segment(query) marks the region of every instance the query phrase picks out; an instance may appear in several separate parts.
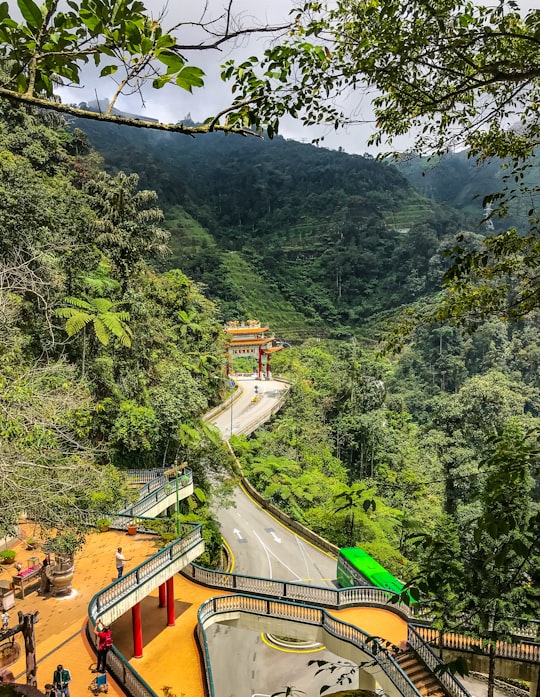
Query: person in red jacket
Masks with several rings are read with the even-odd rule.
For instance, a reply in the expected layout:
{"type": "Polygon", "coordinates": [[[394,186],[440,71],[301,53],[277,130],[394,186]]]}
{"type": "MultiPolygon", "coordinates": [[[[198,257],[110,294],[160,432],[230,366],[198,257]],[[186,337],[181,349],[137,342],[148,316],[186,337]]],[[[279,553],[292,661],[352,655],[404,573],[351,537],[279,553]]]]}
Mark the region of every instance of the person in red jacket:
{"type": "Polygon", "coordinates": [[[113,644],[112,633],[109,627],[103,625],[100,619],[94,629],[94,633],[98,637],[97,668],[92,672],[106,673],[106,665],[107,655],[113,644]]]}

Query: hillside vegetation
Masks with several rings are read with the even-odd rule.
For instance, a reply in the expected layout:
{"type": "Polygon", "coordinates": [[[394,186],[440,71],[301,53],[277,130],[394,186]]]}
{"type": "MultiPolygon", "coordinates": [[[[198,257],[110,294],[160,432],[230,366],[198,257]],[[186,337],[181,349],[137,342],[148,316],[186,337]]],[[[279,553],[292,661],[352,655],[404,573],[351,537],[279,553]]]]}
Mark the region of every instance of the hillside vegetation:
{"type": "Polygon", "coordinates": [[[141,132],[103,124],[80,123],[97,149],[102,153],[106,167],[113,172],[119,169],[140,173],[141,184],[155,189],[165,213],[165,225],[171,233],[172,258],[168,263],[178,266],[204,285],[217,303],[222,320],[240,319],[250,316],[271,318],[273,329],[290,341],[303,337],[301,325],[313,328],[317,335],[350,335],[359,323],[434,292],[440,277],[440,248],[452,244],[453,236],[466,221],[448,207],[442,207],[414,189],[392,164],[283,139],[241,139],[212,134],[200,139],[179,138],[169,134],[141,132]]]}

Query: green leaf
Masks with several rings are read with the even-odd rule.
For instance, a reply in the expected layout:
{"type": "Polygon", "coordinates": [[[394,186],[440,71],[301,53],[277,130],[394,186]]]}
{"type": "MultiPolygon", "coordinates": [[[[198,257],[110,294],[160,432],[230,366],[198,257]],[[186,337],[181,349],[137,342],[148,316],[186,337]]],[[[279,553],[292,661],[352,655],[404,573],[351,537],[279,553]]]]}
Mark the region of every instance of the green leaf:
{"type": "Polygon", "coordinates": [[[42,25],[43,21],[43,16],[39,7],[31,0],[18,0],[17,3],[20,11],[28,25],[35,29],[39,29],[42,25]]]}
{"type": "Polygon", "coordinates": [[[2,2],[4,3],[0,3],[0,21],[4,21],[5,19],[9,17],[9,7],[7,2],[2,2]]]}
{"type": "Polygon", "coordinates": [[[204,83],[203,76],[205,75],[204,71],[197,67],[187,66],[181,70],[176,79],[176,85],[190,92],[192,87],[203,87],[204,83]]]}
{"type": "Polygon", "coordinates": [[[168,68],[168,73],[176,73],[180,71],[185,65],[185,61],[183,57],[171,51],[167,50],[161,50],[156,53],[156,58],[168,68]]]}
{"type": "Polygon", "coordinates": [[[90,11],[85,9],[80,9],[80,16],[81,20],[86,27],[92,31],[90,32],[98,33],[102,26],[102,22],[100,18],[90,11]]]}
{"type": "Polygon", "coordinates": [[[100,318],[97,317],[93,319],[93,323],[96,336],[102,345],[107,346],[109,342],[109,333],[100,318]]]}
{"type": "Polygon", "coordinates": [[[72,336],[80,331],[92,320],[91,316],[85,313],[79,312],[70,317],[67,321],[65,327],[68,336],[72,336]]]}
{"type": "Polygon", "coordinates": [[[111,75],[117,72],[118,68],[118,66],[114,65],[109,65],[107,66],[106,66],[101,70],[100,75],[101,77],[109,75],[111,75]]]}
{"type": "Polygon", "coordinates": [[[168,75],[163,75],[153,80],[152,85],[154,89],[160,89],[171,81],[171,77],[168,75]]]}

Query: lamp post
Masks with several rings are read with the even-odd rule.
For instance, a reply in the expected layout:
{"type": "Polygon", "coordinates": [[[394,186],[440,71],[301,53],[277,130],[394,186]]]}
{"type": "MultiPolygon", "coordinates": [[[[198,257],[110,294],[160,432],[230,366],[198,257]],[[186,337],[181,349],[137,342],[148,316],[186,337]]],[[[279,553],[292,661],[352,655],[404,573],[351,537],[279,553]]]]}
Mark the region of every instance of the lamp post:
{"type": "Polygon", "coordinates": [[[175,475],[176,497],[176,517],[177,533],[179,538],[181,534],[180,514],[179,511],[179,495],[178,472],[178,462],[175,458],[175,475]]]}
{"type": "Polygon", "coordinates": [[[232,393],[230,399],[230,426],[229,441],[232,436],[233,432],[233,409],[234,393],[232,393]]]}

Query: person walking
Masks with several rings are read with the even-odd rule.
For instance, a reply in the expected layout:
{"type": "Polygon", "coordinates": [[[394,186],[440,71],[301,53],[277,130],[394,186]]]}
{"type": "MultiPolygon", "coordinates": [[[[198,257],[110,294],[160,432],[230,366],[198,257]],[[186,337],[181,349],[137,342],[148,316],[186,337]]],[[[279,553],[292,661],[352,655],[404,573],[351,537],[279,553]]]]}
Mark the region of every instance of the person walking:
{"type": "Polygon", "coordinates": [[[56,691],[57,697],[70,697],[69,684],[71,680],[71,676],[69,670],[63,667],[63,665],[59,664],[54,672],[53,677],[53,684],[56,691]]]}
{"type": "Polygon", "coordinates": [[[8,612],[4,610],[2,614],[2,629],[8,629],[9,625],[9,616],[8,612]]]}
{"type": "Polygon", "coordinates": [[[104,626],[100,619],[94,628],[94,633],[98,638],[97,667],[92,672],[106,673],[106,667],[107,655],[113,644],[112,633],[110,627],[104,626]]]}

